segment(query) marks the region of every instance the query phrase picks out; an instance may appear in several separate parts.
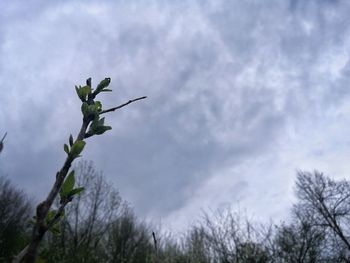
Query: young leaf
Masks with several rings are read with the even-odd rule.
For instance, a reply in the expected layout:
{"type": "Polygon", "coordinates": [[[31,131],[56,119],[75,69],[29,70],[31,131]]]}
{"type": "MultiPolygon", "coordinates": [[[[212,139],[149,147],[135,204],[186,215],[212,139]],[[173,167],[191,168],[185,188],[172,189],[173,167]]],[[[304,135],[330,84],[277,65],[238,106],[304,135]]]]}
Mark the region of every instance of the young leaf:
{"type": "Polygon", "coordinates": [[[102,111],[102,105],[100,101],[96,101],[95,103],[95,107],[98,112],[102,111]]]}
{"type": "Polygon", "coordinates": [[[89,110],[89,105],[85,102],[84,101],[81,107],[81,110],[83,114],[84,117],[87,117],[89,113],[88,108],[89,110]]]}
{"type": "Polygon", "coordinates": [[[88,115],[92,115],[96,116],[99,110],[98,111],[99,105],[97,104],[92,104],[94,105],[89,105],[88,108],[88,115]]]}
{"type": "Polygon", "coordinates": [[[73,189],[75,183],[74,170],[70,172],[70,173],[67,177],[62,186],[60,190],[60,197],[62,198],[66,198],[68,195],[73,189]]]}
{"type": "Polygon", "coordinates": [[[75,157],[79,155],[83,150],[86,143],[84,141],[80,140],[79,140],[72,145],[70,153],[71,153],[73,157],[75,157]]]}
{"type": "Polygon", "coordinates": [[[86,98],[91,92],[91,87],[89,86],[83,86],[85,87],[81,87],[79,90],[79,92],[80,96],[78,97],[82,98],[83,103],[85,100],[86,102],[86,98]]]}
{"type": "Polygon", "coordinates": [[[49,210],[46,216],[46,223],[50,222],[54,217],[56,215],[57,211],[55,210],[49,210]]]}
{"type": "Polygon", "coordinates": [[[90,105],[85,102],[84,102],[81,107],[82,112],[84,117],[87,118],[87,117],[91,117],[96,118],[94,117],[98,115],[98,105],[92,104],[94,105],[90,105]]]}
{"type": "Polygon", "coordinates": [[[69,148],[67,144],[64,144],[64,150],[68,155],[69,153],[69,148]]]}
{"type": "Polygon", "coordinates": [[[104,117],[100,119],[99,118],[99,117],[100,116],[96,115],[92,122],[90,126],[89,132],[94,133],[93,131],[99,126],[103,125],[104,123],[104,117]]]}
{"type": "Polygon", "coordinates": [[[97,94],[106,88],[110,84],[111,80],[110,78],[106,78],[100,82],[96,88],[95,93],[97,94]]]}
{"type": "Polygon", "coordinates": [[[100,135],[107,131],[107,130],[111,130],[113,128],[110,126],[99,126],[94,130],[94,134],[99,135],[100,135]]]}
{"type": "Polygon", "coordinates": [[[80,187],[76,188],[70,191],[68,195],[69,196],[73,196],[80,193],[80,192],[84,191],[84,187],[80,187]]]}

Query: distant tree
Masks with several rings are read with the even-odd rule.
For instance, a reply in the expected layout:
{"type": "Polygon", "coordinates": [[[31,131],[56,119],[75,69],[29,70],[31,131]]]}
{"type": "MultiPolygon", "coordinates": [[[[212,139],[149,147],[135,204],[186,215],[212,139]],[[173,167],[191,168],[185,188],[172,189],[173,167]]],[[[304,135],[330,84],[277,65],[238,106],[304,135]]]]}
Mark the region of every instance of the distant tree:
{"type": "Polygon", "coordinates": [[[210,245],[208,242],[206,233],[204,227],[200,226],[199,227],[195,226],[187,233],[182,246],[188,262],[199,263],[207,263],[211,262],[212,258],[210,254],[210,245]]]}
{"type": "Polygon", "coordinates": [[[310,227],[318,226],[326,232],[328,247],[327,245],[328,254],[334,254],[342,258],[342,262],[350,262],[350,184],[347,180],[335,181],[318,172],[311,173],[299,172],[298,175],[296,185],[296,191],[298,199],[298,203],[295,205],[294,210],[303,215],[303,218],[308,218],[309,220],[310,227]]]}
{"type": "Polygon", "coordinates": [[[167,235],[163,233],[160,239],[160,245],[159,262],[166,263],[207,263],[214,262],[210,252],[210,248],[208,245],[206,238],[206,234],[201,226],[193,226],[186,232],[182,235],[175,238],[169,234],[167,235]]]}
{"type": "Polygon", "coordinates": [[[48,237],[48,246],[42,253],[44,258],[50,258],[51,262],[55,262],[54,257],[59,262],[64,259],[64,262],[100,262],[107,257],[108,252],[105,247],[105,241],[112,228],[112,222],[123,214],[127,206],[122,200],[119,194],[105,179],[101,173],[97,172],[91,162],[82,161],[75,167],[77,183],[83,187],[88,194],[78,195],[65,210],[65,216],[61,221],[59,235],[51,234],[48,237]]]}
{"type": "Polygon", "coordinates": [[[112,222],[110,231],[108,232],[106,246],[108,253],[108,262],[118,262],[139,263],[156,262],[153,251],[154,249],[151,239],[151,232],[148,226],[144,223],[139,223],[131,209],[125,209],[121,215],[112,222]]]}
{"type": "Polygon", "coordinates": [[[77,174],[77,182],[85,188],[88,194],[80,195],[72,201],[70,206],[66,209],[64,218],[61,220],[60,234],[48,234],[45,249],[40,253],[40,258],[54,263],[63,262],[72,263],[123,262],[134,263],[151,262],[156,262],[154,256],[154,248],[151,239],[151,234],[150,227],[145,223],[138,221],[131,208],[123,201],[116,190],[106,181],[102,175],[95,170],[91,162],[80,162],[75,169],[77,174]]]}
{"type": "Polygon", "coordinates": [[[71,134],[69,137],[68,144],[64,144],[63,148],[67,155],[66,159],[62,167],[56,174],[55,182],[52,187],[46,199],[39,204],[36,209],[36,214],[31,239],[29,245],[24,248],[17,256],[13,262],[20,262],[24,258],[27,263],[34,263],[36,258],[39,245],[47,231],[54,231],[57,225],[64,214],[64,210],[67,204],[73,200],[73,197],[83,191],[82,187],[75,187],[75,183],[74,170],[70,170],[72,164],[75,159],[79,157],[83,150],[85,145],[85,139],[97,135],[101,135],[112,127],[104,125],[104,118],[102,115],[119,109],[133,102],[147,98],[145,97],[136,98],[118,106],[104,110],[100,101],[95,100],[97,95],[102,92],[112,91],[108,89],[110,82],[110,78],[106,78],[99,83],[95,89],[92,89],[91,78],[89,78],[84,86],[75,87],[78,96],[82,103],[81,108],[83,118],[81,128],[75,140],[71,134]],[[60,202],[59,206],[55,211],[51,208],[58,194],[60,197],[60,202]]]}
{"type": "MultiPolygon", "coordinates": [[[[160,239],[158,239],[158,246],[159,250],[158,255],[158,261],[155,260],[154,263],[181,263],[183,262],[190,263],[188,255],[186,253],[186,249],[181,245],[181,241],[179,238],[175,238],[170,234],[172,233],[163,233],[160,239]]],[[[183,239],[181,240],[186,239],[186,235],[183,239]]]]}
{"type": "Polygon", "coordinates": [[[29,219],[32,212],[32,207],[28,198],[23,192],[12,185],[9,180],[1,176],[0,177],[0,262],[10,262],[14,254],[18,252],[21,248],[29,239],[29,235],[27,225],[29,219]]]}
{"type": "Polygon", "coordinates": [[[307,221],[298,220],[288,225],[284,224],[278,226],[276,235],[275,239],[277,262],[294,263],[313,263],[322,262],[323,258],[323,254],[325,235],[323,229],[318,227],[307,221]]]}
{"type": "Polygon", "coordinates": [[[238,214],[228,210],[223,213],[216,214],[214,218],[210,218],[207,214],[205,217],[203,227],[209,248],[209,254],[213,255],[215,262],[232,263],[247,263],[252,262],[261,263],[270,262],[270,255],[267,242],[269,233],[265,233],[259,230],[258,225],[253,227],[253,223],[246,219],[244,219],[238,214]]]}

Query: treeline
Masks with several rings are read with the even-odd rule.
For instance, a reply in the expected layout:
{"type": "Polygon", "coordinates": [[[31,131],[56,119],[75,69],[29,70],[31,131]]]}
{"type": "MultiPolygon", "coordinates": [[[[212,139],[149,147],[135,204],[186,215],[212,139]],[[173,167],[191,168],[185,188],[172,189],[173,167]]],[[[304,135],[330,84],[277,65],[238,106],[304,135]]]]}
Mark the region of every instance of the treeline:
{"type": "MultiPolygon", "coordinates": [[[[264,225],[250,220],[232,211],[219,212],[204,215],[202,220],[180,236],[171,236],[157,226],[138,220],[130,207],[120,196],[117,190],[110,186],[100,173],[96,171],[91,163],[81,161],[76,169],[78,185],[84,186],[86,190],[67,206],[63,220],[46,236],[41,248],[37,262],[70,262],[75,263],[112,262],[135,263],[219,263],[274,262],[278,263],[325,262],[350,262],[350,185],[348,181],[336,181],[318,172],[309,173],[299,172],[296,179],[295,190],[297,201],[293,206],[290,220],[286,223],[264,225]]],[[[31,217],[34,213],[32,204],[27,195],[12,185],[8,179],[0,177],[0,262],[11,262],[12,258],[29,242],[31,226],[31,217]]]]}

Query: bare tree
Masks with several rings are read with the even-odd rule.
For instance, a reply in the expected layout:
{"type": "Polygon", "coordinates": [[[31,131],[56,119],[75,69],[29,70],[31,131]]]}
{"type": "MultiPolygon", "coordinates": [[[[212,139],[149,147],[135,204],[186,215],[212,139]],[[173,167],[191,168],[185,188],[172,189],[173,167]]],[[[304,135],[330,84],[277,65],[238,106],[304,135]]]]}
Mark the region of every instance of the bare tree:
{"type": "Polygon", "coordinates": [[[64,218],[61,222],[59,235],[49,235],[49,255],[45,257],[56,255],[61,259],[65,258],[65,262],[100,262],[107,252],[104,243],[105,239],[113,221],[124,213],[126,205],[122,200],[118,192],[106,181],[101,173],[97,172],[91,162],[81,161],[75,168],[77,176],[77,183],[85,188],[87,194],[83,194],[76,197],[66,209],[64,218]]]}
{"type": "Polygon", "coordinates": [[[130,263],[149,262],[154,262],[154,250],[150,228],[145,222],[139,222],[130,208],[126,208],[119,217],[115,219],[108,234],[106,245],[108,252],[108,262],[126,262],[130,263]]]}
{"type": "MultiPolygon", "coordinates": [[[[177,237],[177,238],[173,236],[170,232],[166,232],[157,237],[158,255],[157,253],[158,259],[158,261],[154,259],[154,263],[158,262],[165,263],[178,263],[183,262],[190,263],[190,262],[186,254],[186,250],[181,243],[182,240],[183,242],[183,238],[177,237]]],[[[186,239],[186,235],[184,238],[186,239]]],[[[157,231],[160,232],[162,231],[157,231]]]]}
{"type": "Polygon", "coordinates": [[[345,180],[339,181],[335,181],[325,176],[321,173],[316,171],[313,173],[299,172],[298,175],[296,185],[296,191],[299,202],[293,209],[296,210],[304,214],[304,217],[311,219],[314,225],[322,227],[327,231],[327,238],[334,237],[332,249],[336,248],[342,251],[338,253],[342,253],[345,262],[350,262],[349,256],[350,248],[350,186],[349,182],[345,180]],[[344,247],[348,251],[344,252],[344,247]]]}
{"type": "Polygon", "coordinates": [[[187,233],[182,243],[182,249],[186,258],[188,262],[204,263],[208,263],[213,260],[212,256],[210,252],[211,251],[210,244],[207,239],[207,234],[203,226],[193,226],[187,233]]]}
{"type": "Polygon", "coordinates": [[[216,261],[214,262],[220,262],[229,263],[233,262],[237,263],[250,262],[269,262],[270,256],[267,244],[268,236],[265,235],[269,232],[261,231],[260,226],[254,226],[246,217],[245,219],[240,215],[229,210],[220,213],[216,213],[213,218],[212,218],[205,214],[203,227],[206,234],[206,239],[210,248],[210,252],[216,261]]]}
{"type": "Polygon", "coordinates": [[[9,262],[12,258],[14,253],[15,253],[28,241],[27,222],[29,219],[32,211],[32,207],[26,196],[23,192],[12,185],[11,182],[0,175],[0,262],[9,262]]]}
{"type": "Polygon", "coordinates": [[[276,259],[278,259],[278,262],[295,263],[313,263],[322,262],[323,258],[323,254],[325,235],[323,229],[313,225],[307,221],[299,221],[295,222],[288,225],[284,224],[277,227],[277,231],[275,239],[276,251],[276,259]]]}
{"type": "Polygon", "coordinates": [[[77,181],[86,188],[87,194],[81,195],[73,200],[70,206],[66,208],[65,216],[61,222],[60,233],[47,235],[47,245],[39,256],[44,260],[50,260],[50,262],[60,262],[75,263],[82,262],[86,263],[109,262],[126,262],[130,263],[149,262],[154,263],[154,250],[151,238],[151,229],[149,225],[137,219],[129,205],[121,199],[117,191],[105,180],[103,176],[94,169],[91,162],[81,162],[76,166],[77,176],[77,181]]]}

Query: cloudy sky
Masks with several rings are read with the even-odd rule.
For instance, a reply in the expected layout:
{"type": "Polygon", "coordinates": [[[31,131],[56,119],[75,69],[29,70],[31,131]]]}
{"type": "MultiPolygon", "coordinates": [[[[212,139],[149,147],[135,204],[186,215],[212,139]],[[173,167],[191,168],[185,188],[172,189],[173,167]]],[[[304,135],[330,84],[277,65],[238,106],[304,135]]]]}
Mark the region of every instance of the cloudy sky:
{"type": "Polygon", "coordinates": [[[112,77],[111,87],[115,92],[102,95],[101,99],[106,108],[146,94],[148,98],[107,116],[106,121],[114,129],[102,136],[88,139],[83,159],[94,161],[95,165],[132,205],[139,216],[154,220],[161,220],[165,226],[176,228],[189,224],[205,210],[216,210],[227,206],[246,211],[258,220],[284,220],[293,200],[293,185],[297,170],[319,170],[336,178],[349,178],[350,138],[350,17],[350,1],[331,0],[201,1],[117,1],[0,1],[0,136],[7,130],[6,147],[0,158],[0,172],[28,193],[39,198],[44,197],[65,157],[62,146],[67,140],[70,133],[77,134],[81,120],[80,105],[73,86],[85,83],[86,78],[92,77],[94,85],[105,77],[112,77]]]}

